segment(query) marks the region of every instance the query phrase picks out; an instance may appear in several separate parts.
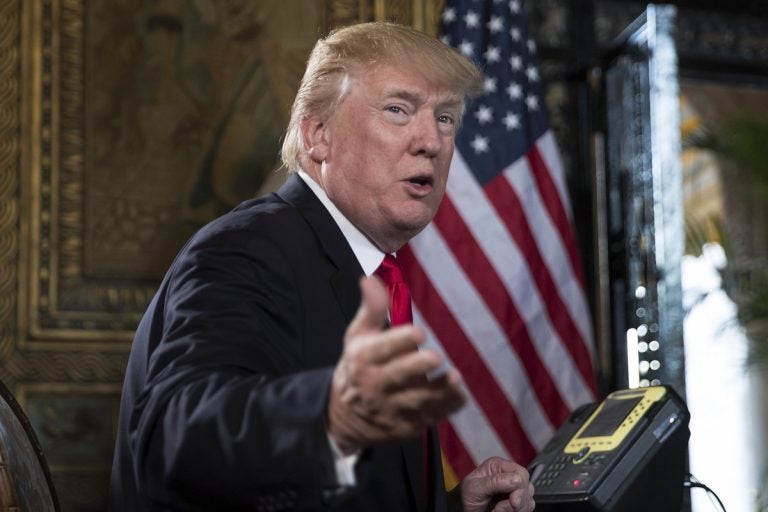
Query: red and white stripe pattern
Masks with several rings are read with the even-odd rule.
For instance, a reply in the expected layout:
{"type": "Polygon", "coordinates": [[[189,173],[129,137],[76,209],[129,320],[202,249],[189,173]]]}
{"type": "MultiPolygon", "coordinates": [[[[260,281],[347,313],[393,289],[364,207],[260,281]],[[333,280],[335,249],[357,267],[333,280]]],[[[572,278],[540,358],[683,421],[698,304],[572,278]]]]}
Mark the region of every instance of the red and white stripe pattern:
{"type": "Polygon", "coordinates": [[[446,197],[432,224],[399,253],[411,286],[415,322],[424,327],[430,341],[463,376],[469,400],[467,406],[439,427],[443,450],[457,476],[461,478],[489,456],[500,455],[527,464],[575,407],[595,399],[591,324],[569,212],[569,205],[553,134],[548,130],[524,155],[481,188],[458,150],[452,162],[446,197]]]}
{"type": "Polygon", "coordinates": [[[438,349],[463,376],[469,401],[466,407],[439,426],[442,448],[451,474],[460,479],[489,456],[504,456],[526,465],[576,407],[596,399],[591,325],[563,170],[544,106],[543,89],[535,62],[536,45],[530,35],[522,0],[447,0],[443,16],[442,39],[475,61],[485,74],[484,94],[470,103],[457,137],[446,196],[432,224],[398,253],[412,292],[415,322],[425,327],[430,345],[438,349]]]}

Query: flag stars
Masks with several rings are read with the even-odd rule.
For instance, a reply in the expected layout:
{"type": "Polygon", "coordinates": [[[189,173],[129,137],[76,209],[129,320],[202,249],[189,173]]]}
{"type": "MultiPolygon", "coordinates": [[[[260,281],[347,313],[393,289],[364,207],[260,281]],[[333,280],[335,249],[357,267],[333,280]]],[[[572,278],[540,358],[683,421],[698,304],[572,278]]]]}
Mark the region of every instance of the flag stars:
{"type": "Polygon", "coordinates": [[[489,63],[499,62],[501,59],[501,55],[500,48],[496,46],[489,45],[484,55],[485,59],[489,63]]]}
{"type": "Polygon", "coordinates": [[[498,80],[494,77],[485,77],[483,85],[483,89],[486,94],[489,94],[497,92],[497,84],[498,80]]]}
{"type": "Polygon", "coordinates": [[[530,111],[535,111],[539,109],[539,103],[538,99],[535,95],[531,94],[526,97],[525,101],[526,105],[530,111]]]}
{"type": "Polygon", "coordinates": [[[467,28],[475,28],[479,27],[480,23],[480,18],[478,14],[470,9],[464,17],[465,25],[466,23],[467,28]]]}
{"type": "Polygon", "coordinates": [[[522,98],[522,89],[520,85],[516,83],[511,83],[505,90],[512,101],[514,100],[522,98]]]}
{"type": "Polygon", "coordinates": [[[502,122],[506,127],[508,131],[510,131],[520,127],[520,121],[518,115],[510,111],[508,111],[505,116],[502,120],[502,122]]]}
{"type": "Polygon", "coordinates": [[[474,139],[470,142],[470,146],[472,147],[476,154],[485,153],[489,151],[489,139],[480,135],[476,135],[474,139]]]}
{"type": "Polygon", "coordinates": [[[524,0],[493,0],[494,9],[480,10],[480,2],[492,3],[487,0],[473,0],[460,9],[453,7],[444,9],[442,19],[445,24],[452,24],[452,30],[441,39],[447,43],[449,34],[452,42],[461,54],[486,66],[489,74],[483,79],[482,86],[484,95],[468,114],[470,125],[478,131],[469,135],[468,151],[478,158],[484,158],[482,154],[493,154],[489,131],[495,130],[515,137],[525,130],[528,116],[537,116],[546,109],[543,98],[538,88],[542,79],[538,68],[528,62],[528,57],[536,52],[536,44],[523,21],[518,22],[519,18],[510,18],[510,14],[524,16],[524,0]],[[481,31],[485,31],[486,39],[482,42],[474,37],[481,31]],[[509,9],[506,14],[500,14],[506,5],[509,9]],[[469,35],[466,30],[478,30],[469,35]],[[498,71],[507,76],[496,76],[498,71]],[[506,106],[500,105],[508,101],[506,106]]]}
{"type": "Polygon", "coordinates": [[[486,25],[488,29],[491,33],[496,33],[502,31],[504,27],[503,20],[500,16],[491,16],[489,21],[486,25]]]}
{"type": "Polygon", "coordinates": [[[537,82],[539,79],[539,75],[538,71],[535,66],[528,66],[526,70],[526,75],[529,81],[533,82],[537,82]]]}
{"type": "Polygon", "coordinates": [[[489,123],[493,120],[493,109],[485,105],[481,104],[478,109],[474,114],[478,121],[481,125],[489,123]]]}
{"type": "Polygon", "coordinates": [[[466,57],[472,57],[474,54],[474,45],[470,42],[466,40],[462,40],[462,41],[458,47],[459,51],[466,57]]]}

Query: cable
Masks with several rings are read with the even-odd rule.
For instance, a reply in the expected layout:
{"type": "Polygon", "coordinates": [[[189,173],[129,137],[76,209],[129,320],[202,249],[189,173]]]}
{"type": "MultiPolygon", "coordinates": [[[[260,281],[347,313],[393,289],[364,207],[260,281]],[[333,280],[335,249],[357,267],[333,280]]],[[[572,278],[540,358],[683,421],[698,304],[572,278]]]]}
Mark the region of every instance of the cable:
{"type": "Polygon", "coordinates": [[[710,502],[713,496],[716,500],[722,512],[727,512],[722,502],[715,492],[710,488],[695,478],[692,474],[688,473],[686,476],[686,480],[683,483],[684,487],[691,488],[700,488],[705,490],[709,494],[710,502]]]}

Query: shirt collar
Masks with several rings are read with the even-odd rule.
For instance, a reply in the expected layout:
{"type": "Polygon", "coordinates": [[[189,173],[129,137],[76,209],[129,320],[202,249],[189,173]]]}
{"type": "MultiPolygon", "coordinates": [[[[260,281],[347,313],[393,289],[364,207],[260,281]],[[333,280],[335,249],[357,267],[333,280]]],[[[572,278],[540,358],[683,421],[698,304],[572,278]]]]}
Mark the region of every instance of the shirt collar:
{"type": "Polygon", "coordinates": [[[298,170],[298,175],[308,186],[326,208],[342,232],[366,275],[371,276],[380,265],[386,255],[379,249],[357,228],[342,213],[329,198],[322,187],[311,177],[303,170],[298,170]]]}

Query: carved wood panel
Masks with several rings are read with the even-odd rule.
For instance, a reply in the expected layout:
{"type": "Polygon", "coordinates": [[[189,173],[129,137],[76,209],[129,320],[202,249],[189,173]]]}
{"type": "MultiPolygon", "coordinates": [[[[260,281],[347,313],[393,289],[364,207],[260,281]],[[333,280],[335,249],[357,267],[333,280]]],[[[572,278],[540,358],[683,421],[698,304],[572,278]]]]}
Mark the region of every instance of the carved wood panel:
{"type": "Polygon", "coordinates": [[[425,0],[276,0],[253,2],[184,1],[166,4],[147,0],[52,0],[12,1],[0,1],[0,359],[0,378],[19,400],[37,433],[47,457],[64,511],[105,508],[120,390],[132,334],[172,257],[192,231],[243,198],[236,193],[254,194],[276,186],[277,146],[307,55],[315,39],[332,27],[378,18],[434,28],[442,4],[425,0]],[[242,188],[244,180],[256,185],[242,188]]]}

